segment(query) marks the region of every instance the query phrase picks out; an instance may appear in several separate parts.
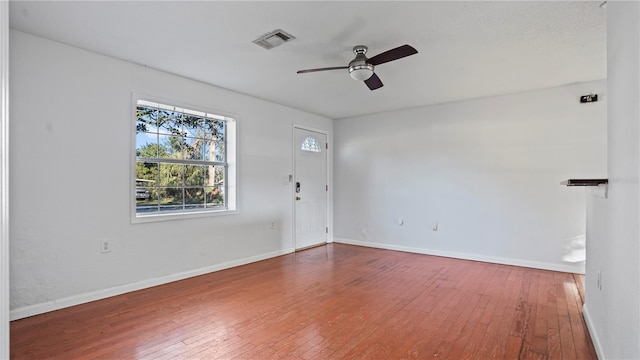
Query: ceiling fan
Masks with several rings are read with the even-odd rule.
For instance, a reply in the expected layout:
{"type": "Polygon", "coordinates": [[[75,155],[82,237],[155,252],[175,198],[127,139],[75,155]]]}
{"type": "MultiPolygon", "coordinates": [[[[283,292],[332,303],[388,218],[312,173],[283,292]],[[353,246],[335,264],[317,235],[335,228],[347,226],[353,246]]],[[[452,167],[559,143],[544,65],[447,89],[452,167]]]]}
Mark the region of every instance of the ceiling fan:
{"type": "Polygon", "coordinates": [[[383,87],[383,84],[378,76],[374,72],[374,67],[381,64],[403,58],[417,53],[417,50],[411,46],[406,44],[376,55],[371,58],[366,58],[367,47],[363,45],[357,45],[352,49],[356,56],[347,66],[343,66],[309,69],[297,71],[298,74],[323,71],[348,69],[350,76],[354,79],[360,81],[364,81],[371,91],[383,87]]]}

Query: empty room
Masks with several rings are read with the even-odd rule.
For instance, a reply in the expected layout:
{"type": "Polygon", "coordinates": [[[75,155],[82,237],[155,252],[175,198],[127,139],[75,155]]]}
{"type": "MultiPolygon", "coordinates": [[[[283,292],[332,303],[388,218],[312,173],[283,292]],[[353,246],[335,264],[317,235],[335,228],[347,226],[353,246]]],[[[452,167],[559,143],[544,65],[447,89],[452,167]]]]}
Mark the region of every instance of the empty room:
{"type": "Polygon", "coordinates": [[[0,359],[640,359],[640,1],[0,1],[0,101],[0,359]]]}

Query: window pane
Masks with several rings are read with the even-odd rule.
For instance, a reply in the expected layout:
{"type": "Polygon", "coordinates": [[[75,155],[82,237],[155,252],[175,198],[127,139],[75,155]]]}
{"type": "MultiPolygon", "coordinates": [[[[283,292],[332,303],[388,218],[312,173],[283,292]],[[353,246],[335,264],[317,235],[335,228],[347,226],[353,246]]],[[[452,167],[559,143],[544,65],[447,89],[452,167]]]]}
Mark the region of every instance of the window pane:
{"type": "Polygon", "coordinates": [[[171,126],[171,130],[170,128],[172,134],[178,136],[184,136],[186,135],[183,127],[183,114],[178,112],[173,112],[169,111],[168,113],[167,111],[169,122],[168,120],[168,124],[171,126]]]}
{"type": "Polygon", "coordinates": [[[172,134],[173,124],[169,116],[168,112],[163,110],[159,110],[158,113],[157,125],[158,127],[158,133],[162,134],[166,134],[168,135],[172,134]]]}
{"type": "Polygon", "coordinates": [[[185,165],[185,174],[184,172],[185,180],[185,185],[188,186],[197,186],[197,185],[201,186],[205,185],[205,175],[208,171],[206,166],[194,165],[185,165]]]}
{"type": "Polygon", "coordinates": [[[224,121],[208,118],[203,119],[203,123],[204,121],[203,130],[207,134],[206,138],[210,140],[221,140],[224,136],[224,126],[225,122],[224,121]]]}
{"type": "Polygon", "coordinates": [[[160,147],[157,152],[159,152],[158,157],[162,158],[183,159],[183,148],[185,144],[185,139],[181,137],[163,135],[159,135],[159,141],[160,147]]]}
{"type": "Polygon", "coordinates": [[[150,162],[142,162],[138,161],[136,164],[136,186],[148,186],[146,187],[154,186],[156,181],[158,177],[158,163],[150,162]]]}
{"type": "Polygon", "coordinates": [[[170,210],[181,209],[183,204],[183,187],[169,187],[167,188],[159,188],[159,197],[160,209],[161,211],[170,210]]]}
{"type": "Polygon", "coordinates": [[[204,207],[205,191],[203,187],[192,187],[190,188],[185,188],[184,195],[185,193],[185,205],[190,205],[186,208],[193,208],[204,207]]]}
{"type": "Polygon", "coordinates": [[[157,191],[154,187],[158,176],[159,168],[159,164],[154,162],[142,162],[138,161],[136,164],[136,185],[135,190],[136,212],[146,212],[155,211],[157,208],[157,191]]]}
{"type": "Polygon", "coordinates": [[[180,136],[184,135],[182,124],[182,113],[172,111],[164,110],[158,110],[158,126],[159,128],[158,132],[162,134],[169,134],[173,135],[180,136]]]}
{"type": "Polygon", "coordinates": [[[156,133],[158,132],[157,123],[157,109],[148,107],[138,106],[136,109],[136,115],[137,119],[136,126],[136,131],[137,133],[141,132],[156,133]]]}
{"type": "Polygon", "coordinates": [[[215,186],[213,187],[205,187],[206,198],[206,202],[208,207],[218,207],[224,205],[224,195],[221,187],[215,186]]]}
{"type": "Polygon", "coordinates": [[[158,135],[156,134],[141,133],[136,136],[136,157],[158,157],[158,135]]]}
{"type": "Polygon", "coordinates": [[[215,147],[214,142],[210,141],[205,141],[203,144],[203,160],[209,161],[213,161],[215,157],[215,147]]]}
{"type": "Polygon", "coordinates": [[[203,156],[204,160],[210,161],[223,162],[225,161],[225,145],[224,141],[208,141],[203,144],[203,152],[204,152],[203,156]]]}
{"type": "Polygon", "coordinates": [[[225,167],[221,166],[216,166],[215,168],[214,181],[216,185],[220,185],[224,184],[225,178],[225,167]]]}
{"type": "Polygon", "coordinates": [[[136,157],[152,157],[154,158],[158,157],[157,134],[141,133],[136,135],[136,157]]]}
{"type": "Polygon", "coordinates": [[[136,208],[152,206],[157,206],[157,190],[152,187],[140,186],[136,186],[136,208]]]}
{"type": "Polygon", "coordinates": [[[216,186],[214,177],[215,171],[215,166],[211,165],[204,167],[204,172],[203,185],[210,186],[214,186],[215,184],[216,186]]]}
{"type": "Polygon", "coordinates": [[[225,143],[222,141],[217,141],[215,144],[215,150],[216,148],[215,155],[215,160],[213,161],[224,162],[225,160],[225,143]]]}
{"type": "Polygon", "coordinates": [[[194,137],[203,138],[204,136],[204,132],[202,128],[204,121],[202,118],[186,114],[185,113],[183,120],[183,128],[186,136],[190,137],[194,137]]]}
{"type": "Polygon", "coordinates": [[[183,179],[184,165],[180,164],[175,164],[161,163],[159,167],[159,182],[158,186],[183,186],[183,179]]]}
{"type": "Polygon", "coordinates": [[[186,159],[195,160],[203,160],[204,155],[202,150],[205,148],[203,139],[191,138],[185,138],[185,155],[186,159]]]}

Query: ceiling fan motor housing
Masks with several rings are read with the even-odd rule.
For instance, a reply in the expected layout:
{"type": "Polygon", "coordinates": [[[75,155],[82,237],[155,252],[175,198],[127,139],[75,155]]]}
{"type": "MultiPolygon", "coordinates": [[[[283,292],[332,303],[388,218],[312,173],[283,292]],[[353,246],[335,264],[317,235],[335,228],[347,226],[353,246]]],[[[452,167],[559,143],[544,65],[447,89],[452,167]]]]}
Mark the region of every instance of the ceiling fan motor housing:
{"type": "Polygon", "coordinates": [[[368,49],[365,45],[358,45],[353,48],[353,50],[356,55],[355,59],[350,62],[348,70],[351,77],[356,80],[361,81],[367,80],[373,75],[374,71],[374,66],[367,61],[366,53],[368,49]]]}

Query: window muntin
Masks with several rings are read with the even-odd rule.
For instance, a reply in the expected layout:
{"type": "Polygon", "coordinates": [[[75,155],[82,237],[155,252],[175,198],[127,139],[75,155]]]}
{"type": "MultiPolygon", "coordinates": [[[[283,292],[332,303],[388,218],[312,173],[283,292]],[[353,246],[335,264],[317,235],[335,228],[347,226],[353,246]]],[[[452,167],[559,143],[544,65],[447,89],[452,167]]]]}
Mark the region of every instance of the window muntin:
{"type": "Polygon", "coordinates": [[[321,148],[318,141],[315,137],[311,136],[307,136],[303,141],[301,145],[301,151],[317,152],[321,152],[321,148]]]}
{"type": "MultiPolygon", "coordinates": [[[[229,128],[235,137],[235,123],[233,119],[218,115],[144,100],[136,99],[135,117],[136,125],[135,150],[135,218],[157,215],[186,214],[216,211],[235,210],[235,193],[230,194],[228,140],[229,128]]],[[[232,170],[231,183],[231,190],[235,191],[235,174],[232,170]]],[[[235,151],[230,154],[235,157],[235,151]]]]}

